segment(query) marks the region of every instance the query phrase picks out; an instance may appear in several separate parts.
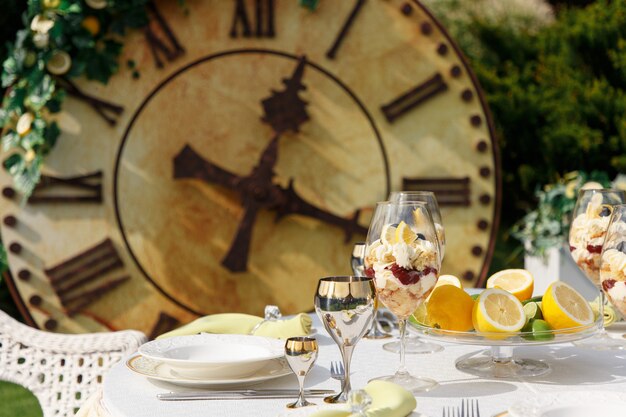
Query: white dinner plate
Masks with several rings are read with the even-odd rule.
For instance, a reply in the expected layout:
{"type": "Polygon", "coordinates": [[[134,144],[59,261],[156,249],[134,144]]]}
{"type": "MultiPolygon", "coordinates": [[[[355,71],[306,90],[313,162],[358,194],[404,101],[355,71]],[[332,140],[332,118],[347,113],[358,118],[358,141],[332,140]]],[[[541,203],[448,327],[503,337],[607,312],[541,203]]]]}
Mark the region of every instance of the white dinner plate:
{"type": "Polygon", "coordinates": [[[234,379],[252,375],[266,365],[268,361],[284,356],[284,341],[271,338],[247,335],[225,334],[204,334],[175,337],[151,341],[139,347],[139,352],[143,357],[159,361],[168,365],[182,376],[194,378],[209,378],[234,379]]]}
{"type": "Polygon", "coordinates": [[[623,417],[626,413],[626,393],[621,393],[609,391],[570,391],[546,394],[539,397],[527,399],[512,406],[509,410],[509,417],[588,417],[592,416],[613,417],[623,417]]]}
{"type": "Polygon", "coordinates": [[[166,382],[180,386],[198,388],[213,388],[221,386],[231,385],[246,386],[288,375],[292,372],[284,359],[274,359],[267,362],[265,366],[252,375],[241,378],[228,379],[194,378],[184,377],[179,374],[168,365],[161,362],[146,358],[140,355],[136,355],[126,362],[127,367],[132,371],[140,375],[153,379],[166,382]]]}

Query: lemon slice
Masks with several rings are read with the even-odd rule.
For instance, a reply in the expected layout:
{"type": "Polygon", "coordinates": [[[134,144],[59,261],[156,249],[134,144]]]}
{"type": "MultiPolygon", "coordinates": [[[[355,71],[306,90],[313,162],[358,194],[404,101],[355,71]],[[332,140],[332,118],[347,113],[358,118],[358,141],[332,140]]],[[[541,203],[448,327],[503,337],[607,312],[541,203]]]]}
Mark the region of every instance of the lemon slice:
{"type": "Polygon", "coordinates": [[[23,136],[30,132],[33,122],[35,118],[34,114],[30,112],[26,112],[20,116],[16,125],[16,132],[21,136],[23,136]]]}
{"type": "Polygon", "coordinates": [[[102,9],[106,7],[107,7],[107,0],[86,0],[86,4],[93,9],[102,9]]]}
{"type": "Polygon", "coordinates": [[[530,272],[524,269],[506,269],[493,274],[487,281],[486,288],[500,288],[514,295],[521,301],[527,300],[531,297],[534,289],[534,280],[530,272]]]}
{"type": "Polygon", "coordinates": [[[542,301],[542,308],[544,319],[555,329],[561,329],[577,327],[591,324],[594,320],[594,315],[590,305],[582,295],[569,285],[561,281],[554,281],[547,289],[542,301]]]}
{"type": "Polygon", "coordinates": [[[521,303],[513,294],[501,289],[491,288],[482,292],[475,304],[472,313],[473,325],[477,332],[482,333],[489,333],[484,336],[488,338],[498,339],[506,337],[511,333],[518,332],[526,323],[526,317],[521,303]],[[501,336],[493,334],[495,333],[503,333],[501,336]]]}
{"type": "Polygon", "coordinates": [[[392,224],[388,224],[384,226],[383,227],[381,233],[381,239],[383,243],[392,244],[396,242],[395,238],[396,226],[398,225],[392,224]]]}
{"type": "Polygon", "coordinates": [[[46,64],[46,67],[49,72],[54,75],[61,75],[66,73],[70,69],[71,65],[71,57],[67,52],[63,51],[57,51],[51,57],[46,64]]]}
{"type": "Polygon", "coordinates": [[[395,230],[395,242],[398,243],[403,242],[407,244],[414,242],[417,238],[417,234],[411,230],[410,226],[403,221],[402,220],[395,230]]]}

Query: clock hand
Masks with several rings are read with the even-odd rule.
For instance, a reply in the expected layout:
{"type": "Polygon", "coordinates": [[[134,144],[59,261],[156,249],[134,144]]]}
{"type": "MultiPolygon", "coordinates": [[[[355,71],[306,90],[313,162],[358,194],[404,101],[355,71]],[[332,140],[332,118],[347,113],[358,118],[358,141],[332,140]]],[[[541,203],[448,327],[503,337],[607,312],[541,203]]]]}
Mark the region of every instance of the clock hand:
{"type": "Polygon", "coordinates": [[[204,180],[205,182],[218,184],[228,188],[237,188],[241,181],[241,177],[237,176],[202,158],[191,146],[187,144],[183,148],[174,158],[174,179],[192,178],[204,180]]]}
{"type": "Polygon", "coordinates": [[[293,186],[293,179],[291,179],[288,188],[284,188],[279,186],[282,196],[276,209],[277,213],[276,221],[278,221],[288,214],[299,214],[318,219],[343,229],[345,233],[345,243],[349,241],[354,233],[367,234],[367,228],[358,224],[358,218],[361,210],[356,210],[351,218],[346,218],[335,215],[327,211],[321,209],[307,202],[298,195],[293,186]]]}

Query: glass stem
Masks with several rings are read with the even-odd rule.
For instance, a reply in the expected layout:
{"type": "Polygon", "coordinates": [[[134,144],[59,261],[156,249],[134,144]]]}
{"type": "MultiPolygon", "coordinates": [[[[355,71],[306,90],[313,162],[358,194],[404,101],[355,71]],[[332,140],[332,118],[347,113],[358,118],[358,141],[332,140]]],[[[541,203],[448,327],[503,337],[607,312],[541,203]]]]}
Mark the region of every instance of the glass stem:
{"type": "Polygon", "coordinates": [[[402,374],[406,374],[408,373],[405,366],[405,358],[406,344],[405,340],[406,330],[406,319],[399,319],[398,324],[400,336],[400,365],[395,375],[402,374]]]}
{"type": "Polygon", "coordinates": [[[298,372],[297,377],[299,385],[299,394],[298,398],[296,402],[297,404],[302,405],[305,403],[304,394],[304,385],[305,375],[303,371],[302,375],[298,372]]]}
{"type": "Polygon", "coordinates": [[[345,345],[342,352],[342,356],[344,364],[344,381],[342,387],[342,393],[346,394],[351,390],[350,373],[350,367],[351,359],[354,347],[355,346],[349,345],[345,345]]]}

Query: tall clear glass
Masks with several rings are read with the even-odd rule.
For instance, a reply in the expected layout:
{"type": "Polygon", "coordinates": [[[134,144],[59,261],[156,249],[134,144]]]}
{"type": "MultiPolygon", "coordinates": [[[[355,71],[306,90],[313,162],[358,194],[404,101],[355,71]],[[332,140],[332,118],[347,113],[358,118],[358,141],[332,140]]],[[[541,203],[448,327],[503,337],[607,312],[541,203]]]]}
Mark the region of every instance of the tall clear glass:
{"type": "MultiPolygon", "coordinates": [[[[601,287],[608,299],[619,312],[623,318],[626,318],[626,205],[615,205],[613,209],[601,255],[600,282],[601,287]]],[[[620,341],[622,344],[622,349],[626,349],[626,341],[620,341]]]]}
{"type": "Polygon", "coordinates": [[[366,242],[365,271],[367,276],[373,276],[379,299],[398,319],[401,342],[400,357],[400,366],[394,375],[377,378],[393,382],[414,393],[427,391],[437,386],[437,382],[431,379],[412,376],[405,367],[405,350],[404,346],[407,319],[428,296],[436,284],[441,264],[439,247],[433,222],[424,203],[417,202],[397,203],[390,201],[378,203],[371,221],[366,242]]]}
{"type": "MultiPolygon", "coordinates": [[[[609,224],[614,206],[626,203],[626,195],[622,190],[606,189],[580,190],[573,214],[573,218],[570,226],[569,237],[570,252],[573,259],[581,270],[590,281],[600,289],[600,313],[601,315],[606,301],[600,282],[600,275],[601,255],[609,224]]],[[[578,342],[576,345],[601,350],[622,350],[626,347],[623,341],[612,338],[603,331],[597,336],[578,342]]]]}
{"type": "MultiPolygon", "coordinates": [[[[396,202],[421,202],[425,204],[434,224],[440,249],[441,262],[443,262],[445,251],[445,233],[441,215],[436,197],[434,193],[429,191],[397,191],[389,193],[389,201],[396,202]]],[[[405,354],[425,354],[438,352],[443,350],[443,346],[434,342],[426,341],[415,335],[409,334],[405,340],[405,354]]],[[[399,353],[401,343],[398,341],[383,344],[383,349],[395,353],[399,353]]]]}

